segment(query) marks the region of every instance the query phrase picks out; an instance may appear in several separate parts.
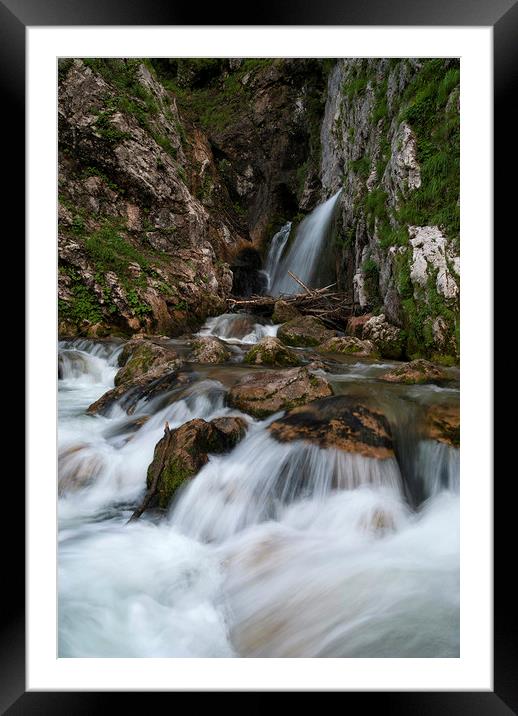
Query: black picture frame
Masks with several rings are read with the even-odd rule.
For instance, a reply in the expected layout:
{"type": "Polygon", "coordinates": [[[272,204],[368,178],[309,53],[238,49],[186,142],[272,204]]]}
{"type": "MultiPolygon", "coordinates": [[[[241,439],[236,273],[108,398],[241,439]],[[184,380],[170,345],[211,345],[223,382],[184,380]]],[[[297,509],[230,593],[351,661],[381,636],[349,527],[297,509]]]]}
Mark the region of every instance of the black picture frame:
{"type": "MultiPolygon", "coordinates": [[[[311,3],[300,0],[285,0],[281,3],[254,3],[252,16],[247,17],[233,4],[214,4],[203,9],[171,0],[0,0],[0,86],[4,109],[0,114],[4,141],[16,149],[16,159],[9,164],[8,181],[3,191],[4,204],[13,220],[12,245],[23,249],[22,233],[25,210],[25,30],[27,26],[128,25],[285,25],[493,26],[494,35],[494,127],[495,131],[494,194],[495,236],[506,213],[503,208],[515,205],[510,196],[514,182],[507,182],[505,168],[516,154],[516,131],[512,110],[516,103],[513,80],[518,73],[518,0],[360,0],[335,0],[311,3]]],[[[461,714],[498,716],[518,712],[518,663],[513,631],[516,609],[509,579],[515,571],[509,563],[515,522],[513,503],[507,498],[505,480],[503,487],[495,486],[494,687],[494,691],[406,692],[345,692],[346,707],[361,697],[361,707],[379,708],[383,714],[461,714]]],[[[122,693],[25,691],[25,610],[24,529],[21,517],[25,488],[20,474],[17,480],[10,481],[7,508],[17,513],[13,525],[2,521],[4,553],[13,564],[4,566],[0,640],[0,713],[19,714],[93,714],[111,707],[121,708],[122,693]]],[[[130,693],[132,708],[140,708],[150,694],[130,693]]]]}

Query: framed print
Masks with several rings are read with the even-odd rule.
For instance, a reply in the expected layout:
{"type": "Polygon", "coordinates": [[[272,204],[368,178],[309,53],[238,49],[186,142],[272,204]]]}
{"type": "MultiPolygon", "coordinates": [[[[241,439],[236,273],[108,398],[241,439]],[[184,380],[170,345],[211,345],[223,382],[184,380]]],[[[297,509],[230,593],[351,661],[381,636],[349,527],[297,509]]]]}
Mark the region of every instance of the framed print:
{"type": "MultiPolygon", "coordinates": [[[[25,187],[21,160],[13,165],[6,208],[26,201],[28,331],[27,350],[26,614],[21,555],[15,559],[2,635],[2,708],[9,713],[92,711],[117,692],[194,691],[344,691],[348,698],[390,703],[398,713],[512,713],[517,701],[503,567],[495,559],[497,592],[493,595],[493,508],[492,427],[492,137],[513,137],[507,105],[516,62],[517,8],[511,1],[422,8],[408,2],[300,9],[294,1],[251,23],[209,11],[201,26],[187,9],[153,2],[121,5],[0,1],[2,70],[9,144],[27,147],[25,187]]],[[[511,523],[500,496],[495,553],[505,554],[511,523]]],[[[501,186],[497,146],[494,205],[502,205],[510,186],[501,186]]],[[[6,544],[24,544],[19,523],[6,536],[6,544]]],[[[20,483],[8,504],[22,503],[20,483]]]]}

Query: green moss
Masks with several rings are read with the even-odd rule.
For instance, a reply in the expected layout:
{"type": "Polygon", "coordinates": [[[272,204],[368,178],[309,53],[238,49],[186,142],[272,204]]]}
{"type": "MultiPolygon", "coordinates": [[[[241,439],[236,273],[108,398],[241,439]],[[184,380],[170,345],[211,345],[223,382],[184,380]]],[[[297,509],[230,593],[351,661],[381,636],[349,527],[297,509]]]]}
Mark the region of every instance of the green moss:
{"type": "Polygon", "coordinates": [[[111,143],[118,143],[126,139],[131,138],[130,134],[120,130],[112,124],[111,119],[113,112],[103,110],[98,115],[94,125],[96,134],[111,143]]]}
{"type": "Polygon", "coordinates": [[[415,133],[417,141],[417,158],[421,168],[421,187],[409,195],[402,205],[397,218],[402,223],[420,225],[437,225],[443,228],[451,239],[458,239],[460,229],[459,192],[460,150],[460,125],[459,114],[454,102],[447,110],[448,99],[458,86],[460,74],[457,60],[425,60],[421,70],[405,90],[400,118],[409,123],[415,133]]]}
{"type": "Polygon", "coordinates": [[[367,178],[370,172],[371,161],[367,154],[356,160],[351,161],[349,165],[352,170],[361,178],[367,178]]]}
{"type": "Polygon", "coordinates": [[[83,283],[75,269],[63,266],[59,268],[61,272],[67,274],[71,280],[70,292],[72,296],[70,302],[59,298],[58,305],[58,311],[60,319],[65,319],[73,322],[79,324],[83,321],[87,321],[93,324],[101,322],[103,317],[99,304],[98,299],[93,291],[83,283]]]}
{"type": "Polygon", "coordinates": [[[122,276],[126,274],[129,262],[137,262],[143,269],[147,269],[149,265],[147,260],[123,235],[123,225],[120,220],[106,219],[99,229],[85,238],[85,247],[99,270],[104,271],[110,270],[122,276]]]}
{"type": "Polygon", "coordinates": [[[178,489],[184,482],[192,477],[195,473],[180,460],[174,458],[170,458],[161,473],[160,484],[158,492],[158,498],[159,506],[165,509],[169,504],[173,496],[178,489]]]}

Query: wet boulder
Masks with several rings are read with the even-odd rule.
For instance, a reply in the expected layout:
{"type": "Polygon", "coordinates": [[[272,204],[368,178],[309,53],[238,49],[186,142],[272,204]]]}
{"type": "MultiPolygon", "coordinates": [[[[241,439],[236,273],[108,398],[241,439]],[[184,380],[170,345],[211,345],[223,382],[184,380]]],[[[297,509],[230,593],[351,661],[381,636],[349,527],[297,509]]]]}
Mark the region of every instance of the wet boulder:
{"type": "Polygon", "coordinates": [[[185,386],[191,379],[189,374],[172,370],[169,362],[152,368],[144,374],[123,383],[108,391],[88,407],[86,413],[91,414],[107,415],[116,403],[131,416],[140,400],[148,400],[160,394],[185,386]]]}
{"type": "Polygon", "coordinates": [[[208,461],[210,453],[217,454],[228,452],[242,439],[246,430],[246,422],[240,417],[222,417],[209,422],[202,419],[194,419],[173,430],[166,425],[164,435],[155,447],[153,459],[147,470],[147,493],[143,503],[134,516],[139,516],[146,509],[154,504],[166,509],[177,489],[185,482],[193,478],[208,461]]]}
{"type": "Polygon", "coordinates": [[[372,341],[375,345],[382,357],[396,360],[403,357],[405,350],[405,337],[403,331],[399,328],[387,322],[383,313],[378,316],[374,316],[364,323],[362,335],[363,339],[372,341]]]}
{"type": "Polygon", "coordinates": [[[300,366],[302,362],[297,353],[284,345],[279,339],[269,336],[264,338],[252,347],[247,353],[244,358],[244,362],[249,364],[262,365],[281,367],[300,366]]]}
{"type": "Polygon", "coordinates": [[[460,446],[460,408],[458,402],[454,404],[433,404],[427,409],[425,419],[425,429],[426,437],[451,446],[457,448],[460,446]]]}
{"type": "Polygon", "coordinates": [[[295,440],[301,440],[317,445],[322,448],[332,448],[373,458],[384,459],[394,457],[394,452],[390,426],[385,416],[378,410],[363,404],[355,398],[347,396],[331,396],[294,409],[280,419],[273,422],[268,429],[279,442],[289,442],[295,440]]]}
{"type": "Polygon", "coordinates": [[[283,300],[279,300],[275,302],[272,316],[272,320],[274,324],[284,323],[302,316],[295,306],[283,300]]]}
{"type": "Polygon", "coordinates": [[[166,344],[144,339],[131,339],[124,347],[119,357],[119,365],[122,366],[116,375],[114,381],[116,387],[133,381],[155,367],[167,365],[173,371],[179,368],[182,362],[175,350],[166,344]]]}
{"type": "Polygon", "coordinates": [[[381,379],[388,382],[408,384],[440,383],[448,380],[448,374],[443,368],[423,359],[418,359],[398,366],[380,377],[381,379]]]}
{"type": "Polygon", "coordinates": [[[349,355],[376,357],[380,355],[371,340],[362,340],[358,338],[350,336],[335,336],[327,341],[318,348],[322,353],[335,353],[349,355]]]}
{"type": "Polygon", "coordinates": [[[278,371],[269,371],[251,372],[230,389],[228,396],[229,405],[258,418],[263,418],[282,410],[288,410],[294,407],[307,404],[312,401],[332,394],[332,390],[328,382],[325,378],[312,374],[306,367],[302,367],[278,371]]]}
{"type": "Polygon", "coordinates": [[[232,354],[228,347],[224,343],[214,336],[202,336],[193,341],[191,353],[187,359],[191,362],[213,364],[223,363],[229,360],[232,354]]]}
{"type": "Polygon", "coordinates": [[[221,447],[220,452],[230,450],[238,444],[245,435],[247,424],[243,418],[235,416],[226,416],[213,419],[210,423],[218,432],[218,445],[221,447]]]}
{"type": "Polygon", "coordinates": [[[325,342],[334,336],[334,332],[326,328],[321,320],[312,316],[303,316],[291,320],[281,326],[278,331],[278,338],[285,344],[291,346],[299,346],[303,347],[310,346],[316,346],[325,342]]]}

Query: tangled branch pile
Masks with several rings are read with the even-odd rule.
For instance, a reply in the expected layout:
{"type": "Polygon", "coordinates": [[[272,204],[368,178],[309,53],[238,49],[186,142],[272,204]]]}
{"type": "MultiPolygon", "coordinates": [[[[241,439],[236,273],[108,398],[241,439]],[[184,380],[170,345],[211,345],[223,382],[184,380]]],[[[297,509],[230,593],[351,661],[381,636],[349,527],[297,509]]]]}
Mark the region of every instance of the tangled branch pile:
{"type": "Polygon", "coordinates": [[[271,316],[276,302],[280,300],[295,307],[302,315],[311,315],[319,318],[326,324],[335,328],[343,329],[349,317],[358,313],[358,306],[350,300],[350,295],[344,292],[332,290],[335,284],[331,284],[325,287],[317,289],[312,289],[306,286],[300,279],[290,272],[287,273],[303,288],[305,292],[289,295],[283,295],[275,297],[267,295],[252,296],[248,298],[228,298],[228,310],[232,312],[242,310],[266,316],[271,316]]]}

